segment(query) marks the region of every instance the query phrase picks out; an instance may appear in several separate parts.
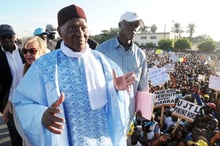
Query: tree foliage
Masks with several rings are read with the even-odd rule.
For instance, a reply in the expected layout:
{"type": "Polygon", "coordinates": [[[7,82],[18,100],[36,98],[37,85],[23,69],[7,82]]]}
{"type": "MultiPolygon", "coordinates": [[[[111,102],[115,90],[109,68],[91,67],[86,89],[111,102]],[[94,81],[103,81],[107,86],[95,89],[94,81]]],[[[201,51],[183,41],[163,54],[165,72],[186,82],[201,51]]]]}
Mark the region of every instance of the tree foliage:
{"type": "Polygon", "coordinates": [[[215,42],[211,39],[207,40],[206,40],[201,43],[198,45],[199,51],[204,52],[210,52],[214,51],[217,47],[216,42],[215,42]]]}
{"type": "Polygon", "coordinates": [[[175,50],[184,50],[192,48],[191,47],[191,42],[190,44],[189,39],[185,38],[181,38],[177,40],[176,41],[174,45],[175,50]]]}
{"type": "Polygon", "coordinates": [[[193,35],[195,31],[195,26],[196,28],[195,24],[191,23],[192,24],[188,24],[187,29],[187,33],[189,33],[189,39],[191,40],[193,35]]]}
{"type": "Polygon", "coordinates": [[[173,39],[161,39],[158,43],[158,47],[164,50],[169,50],[169,49],[173,48],[173,39]]]}
{"type": "Polygon", "coordinates": [[[179,34],[179,38],[181,38],[181,35],[184,31],[182,27],[181,28],[181,24],[176,22],[176,24],[175,22],[172,28],[172,32],[179,34]]]}
{"type": "Polygon", "coordinates": [[[111,28],[108,30],[102,30],[101,34],[93,36],[91,36],[89,37],[97,41],[99,44],[103,42],[116,36],[117,36],[118,32],[118,28],[111,28]]]}
{"type": "Polygon", "coordinates": [[[157,27],[154,23],[152,26],[145,26],[145,25],[141,27],[140,27],[138,31],[144,33],[142,32],[151,33],[155,33],[157,31],[157,27]]]}
{"type": "Polygon", "coordinates": [[[145,44],[147,45],[145,47],[149,49],[155,49],[157,47],[154,43],[150,42],[145,44]]]}
{"type": "Polygon", "coordinates": [[[195,37],[193,37],[191,41],[195,43],[200,43],[205,41],[208,40],[212,39],[209,35],[205,34],[204,35],[200,35],[195,37]]]}
{"type": "Polygon", "coordinates": [[[151,32],[154,33],[157,31],[157,27],[154,23],[151,27],[151,32]]]}

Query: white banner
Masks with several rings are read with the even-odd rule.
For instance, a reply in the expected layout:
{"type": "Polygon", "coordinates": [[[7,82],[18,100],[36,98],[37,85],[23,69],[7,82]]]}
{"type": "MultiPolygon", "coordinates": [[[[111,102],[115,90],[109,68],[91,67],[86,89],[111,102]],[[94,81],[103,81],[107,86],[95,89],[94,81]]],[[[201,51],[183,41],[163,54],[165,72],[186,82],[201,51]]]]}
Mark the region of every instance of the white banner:
{"type": "Polygon", "coordinates": [[[188,100],[179,99],[177,102],[173,112],[172,111],[172,115],[179,117],[180,117],[191,122],[193,122],[202,107],[203,106],[200,106],[194,103],[187,101],[188,100]]]}
{"type": "Polygon", "coordinates": [[[209,88],[214,89],[218,91],[220,91],[220,77],[215,76],[211,75],[209,79],[209,88]]]}
{"type": "Polygon", "coordinates": [[[174,106],[175,104],[176,94],[176,90],[174,89],[169,89],[167,90],[161,90],[154,93],[155,95],[156,93],[156,98],[154,104],[154,106],[155,108],[163,106],[174,106]]]}
{"type": "Polygon", "coordinates": [[[166,68],[150,68],[149,71],[149,80],[150,80],[152,85],[155,86],[163,84],[170,79],[169,74],[167,72],[166,68]]]}

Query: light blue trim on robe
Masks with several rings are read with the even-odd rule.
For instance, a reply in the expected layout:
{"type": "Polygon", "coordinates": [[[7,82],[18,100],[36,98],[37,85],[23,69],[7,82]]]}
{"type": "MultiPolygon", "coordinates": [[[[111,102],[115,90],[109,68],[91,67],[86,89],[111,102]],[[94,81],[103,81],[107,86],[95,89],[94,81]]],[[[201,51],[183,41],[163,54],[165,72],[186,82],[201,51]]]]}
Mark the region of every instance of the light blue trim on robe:
{"type": "MultiPolygon", "coordinates": [[[[23,77],[15,91],[14,97],[12,102],[14,106],[14,116],[16,120],[16,125],[21,136],[33,146],[68,146],[67,133],[64,125],[64,133],[59,135],[51,133],[47,129],[42,126],[41,121],[42,116],[45,110],[53,103],[58,99],[60,95],[58,82],[57,75],[57,56],[61,50],[57,50],[43,56],[34,63],[29,69],[25,76],[23,77]]],[[[126,91],[121,91],[117,92],[114,87],[112,77],[107,79],[107,85],[108,101],[107,110],[112,141],[114,146],[126,146],[126,131],[128,124],[129,116],[128,107],[129,103],[128,99],[128,95],[126,91]]],[[[122,74],[122,72],[118,66],[112,62],[110,66],[108,62],[101,54],[94,50],[94,55],[101,58],[102,63],[107,64],[105,75],[112,72],[111,68],[115,69],[116,73],[122,74]]],[[[59,107],[63,110],[63,106],[59,107]]],[[[64,113],[60,115],[64,117],[64,113]]]]}
{"type": "Polygon", "coordinates": [[[112,69],[113,69],[117,72],[117,76],[119,76],[123,75],[122,71],[121,70],[118,65],[117,65],[112,61],[99,52],[95,51],[94,52],[95,57],[98,53],[99,57],[97,58],[100,58],[103,65],[103,68],[109,71],[104,71],[106,79],[108,92],[107,90],[108,104],[108,119],[109,124],[110,130],[113,143],[116,146],[126,146],[126,133],[130,115],[129,114],[129,107],[130,103],[128,93],[125,91],[115,91],[114,85],[113,84],[112,73],[112,69]]]}

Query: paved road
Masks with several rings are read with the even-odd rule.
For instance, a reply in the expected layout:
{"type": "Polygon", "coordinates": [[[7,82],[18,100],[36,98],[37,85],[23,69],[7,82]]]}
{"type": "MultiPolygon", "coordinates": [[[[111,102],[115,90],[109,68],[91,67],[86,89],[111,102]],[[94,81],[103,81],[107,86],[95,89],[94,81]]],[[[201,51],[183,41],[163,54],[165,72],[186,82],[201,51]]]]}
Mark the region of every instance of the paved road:
{"type": "Polygon", "coordinates": [[[7,128],[7,125],[5,124],[3,124],[2,120],[1,116],[2,118],[1,112],[0,114],[0,146],[11,146],[9,132],[7,128]]]}

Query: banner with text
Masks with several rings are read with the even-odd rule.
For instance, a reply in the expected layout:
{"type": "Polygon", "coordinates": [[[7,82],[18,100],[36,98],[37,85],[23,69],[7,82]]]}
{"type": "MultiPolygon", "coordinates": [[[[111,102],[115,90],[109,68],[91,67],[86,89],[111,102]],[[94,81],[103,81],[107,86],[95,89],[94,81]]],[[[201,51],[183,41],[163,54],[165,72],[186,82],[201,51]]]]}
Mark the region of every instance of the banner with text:
{"type": "Polygon", "coordinates": [[[220,91],[220,77],[211,75],[209,79],[209,88],[214,89],[218,91],[220,91]]]}
{"type": "Polygon", "coordinates": [[[176,90],[174,89],[169,89],[165,90],[161,90],[156,92],[155,91],[156,97],[154,104],[154,107],[157,108],[163,106],[174,106],[175,104],[176,94],[176,90]]]}
{"type": "Polygon", "coordinates": [[[194,103],[187,101],[188,100],[179,99],[177,102],[173,112],[172,113],[173,116],[181,117],[181,118],[186,120],[190,122],[193,122],[197,115],[200,111],[202,107],[203,106],[200,106],[194,103]]]}
{"type": "Polygon", "coordinates": [[[164,68],[150,68],[149,71],[149,80],[150,80],[152,85],[155,86],[163,84],[167,81],[170,80],[169,74],[167,72],[166,68],[162,67],[164,68]]]}

